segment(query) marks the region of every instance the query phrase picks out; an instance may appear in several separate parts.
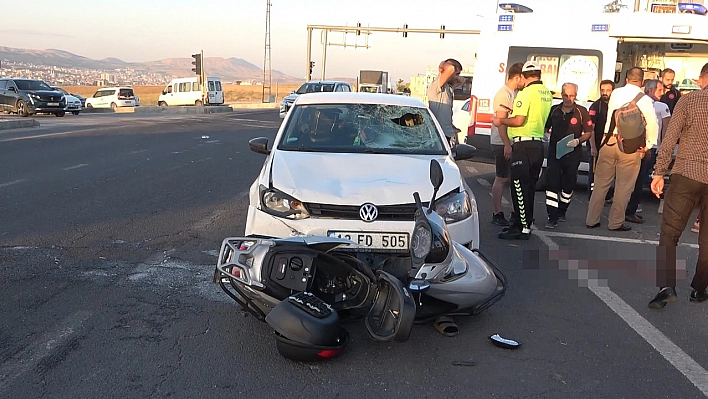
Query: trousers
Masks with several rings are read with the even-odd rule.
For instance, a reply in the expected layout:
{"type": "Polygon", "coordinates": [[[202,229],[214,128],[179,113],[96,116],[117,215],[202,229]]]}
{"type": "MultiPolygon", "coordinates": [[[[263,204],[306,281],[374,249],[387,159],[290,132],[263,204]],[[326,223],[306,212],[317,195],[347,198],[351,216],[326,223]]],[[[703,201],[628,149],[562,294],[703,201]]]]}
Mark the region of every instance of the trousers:
{"type": "Polygon", "coordinates": [[[570,204],[577,181],[577,176],[578,170],[581,160],[581,156],[574,151],[556,160],[555,154],[549,154],[547,163],[546,180],[546,206],[549,221],[558,221],[559,217],[564,217],[570,204]]]}
{"type": "Polygon", "coordinates": [[[625,211],[638,176],[641,162],[641,153],[625,154],[618,148],[615,137],[611,137],[606,145],[602,146],[599,152],[595,170],[594,185],[589,204],[586,219],[586,225],[591,226],[599,224],[604,205],[605,199],[612,182],[615,181],[615,187],[613,201],[609,215],[608,229],[619,229],[625,222],[625,211]]]}
{"type": "Polygon", "coordinates": [[[635,185],[625,212],[626,215],[634,215],[639,207],[644,188],[646,185],[647,178],[654,164],[654,150],[649,150],[641,160],[640,169],[635,185]]]}
{"type": "MultiPolygon", "coordinates": [[[[664,197],[664,207],[660,231],[659,243],[656,256],[657,261],[656,278],[658,287],[676,287],[676,252],[677,244],[696,205],[700,203],[700,214],[708,214],[708,185],[677,174],[672,174],[670,178],[670,184],[664,197]]],[[[708,228],[702,227],[699,231],[699,254],[694,277],[691,284],[693,290],[702,291],[708,288],[708,228]]]]}
{"type": "Polygon", "coordinates": [[[539,140],[533,141],[523,141],[514,143],[512,148],[511,167],[511,188],[515,217],[513,221],[515,227],[522,231],[522,233],[530,233],[530,227],[534,220],[533,215],[534,211],[535,189],[543,164],[544,154],[544,149],[543,142],[539,140]]]}

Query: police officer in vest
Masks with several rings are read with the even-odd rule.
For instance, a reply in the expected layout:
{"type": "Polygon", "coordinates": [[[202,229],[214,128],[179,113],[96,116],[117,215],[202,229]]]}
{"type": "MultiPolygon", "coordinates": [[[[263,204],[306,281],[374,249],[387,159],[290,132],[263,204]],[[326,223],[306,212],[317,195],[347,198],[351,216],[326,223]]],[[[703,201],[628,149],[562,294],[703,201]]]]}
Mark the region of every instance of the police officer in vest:
{"type": "Polygon", "coordinates": [[[522,72],[526,85],[518,94],[514,102],[513,114],[507,118],[493,118],[493,124],[498,127],[504,125],[508,127],[507,133],[512,143],[511,170],[511,189],[514,208],[516,216],[512,225],[502,230],[498,238],[512,240],[516,239],[529,240],[533,215],[535,188],[543,163],[544,155],[543,135],[546,123],[552,104],[553,98],[551,93],[541,80],[541,69],[539,63],[535,61],[528,61],[523,65],[522,72]]]}
{"type": "Polygon", "coordinates": [[[573,83],[563,83],[562,88],[562,102],[552,107],[545,127],[550,133],[547,162],[546,189],[546,203],[548,218],[545,228],[554,229],[560,221],[565,222],[566,212],[571,201],[577,178],[577,173],[582,157],[582,144],[591,138],[593,130],[593,122],[586,108],[575,103],[579,86],[573,83]]]}

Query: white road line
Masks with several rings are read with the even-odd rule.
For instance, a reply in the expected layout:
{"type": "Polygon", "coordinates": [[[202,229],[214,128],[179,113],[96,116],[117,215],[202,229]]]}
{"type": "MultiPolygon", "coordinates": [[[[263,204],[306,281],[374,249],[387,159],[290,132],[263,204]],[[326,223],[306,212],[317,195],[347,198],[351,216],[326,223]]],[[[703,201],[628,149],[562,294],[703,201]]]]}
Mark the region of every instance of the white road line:
{"type": "MultiPolygon", "coordinates": [[[[588,288],[647,342],[706,396],[708,398],[708,372],[699,364],[680,348],[676,345],[658,329],[644,318],[616,294],[606,287],[599,286],[597,279],[585,278],[588,288]]],[[[550,238],[548,233],[533,231],[538,236],[550,250],[558,250],[559,246],[550,238]]],[[[570,270],[579,271],[578,260],[564,262],[570,270]]],[[[587,273],[578,273],[578,275],[587,275],[587,273]]]]}
{"type": "Polygon", "coordinates": [[[0,188],[9,186],[23,182],[27,181],[25,180],[27,179],[18,179],[20,180],[10,181],[12,182],[2,183],[0,184],[0,188]]]}
{"type": "MultiPolygon", "coordinates": [[[[539,231],[538,235],[544,235],[548,237],[556,237],[589,240],[602,241],[617,242],[637,244],[644,244],[657,245],[660,243],[655,240],[647,240],[616,237],[601,236],[570,233],[557,232],[539,231]]],[[[698,244],[688,243],[679,243],[679,245],[696,249],[699,248],[698,244]]]]}
{"type": "Polygon", "coordinates": [[[52,354],[53,351],[65,344],[81,329],[84,323],[92,314],[90,311],[78,311],[59,322],[52,330],[45,333],[19,353],[0,365],[0,374],[3,378],[0,381],[0,392],[8,386],[11,382],[29,371],[35,369],[40,362],[52,354]]]}
{"type": "Polygon", "coordinates": [[[128,155],[138,154],[139,153],[146,152],[147,150],[143,149],[145,150],[139,150],[133,151],[128,153],[128,155]]]}
{"type": "Polygon", "coordinates": [[[472,175],[477,175],[478,173],[477,169],[472,166],[466,165],[465,167],[468,172],[474,174],[472,175]]]}
{"type": "Polygon", "coordinates": [[[477,180],[480,185],[486,188],[492,187],[490,182],[483,178],[478,178],[477,180]]]}
{"type": "Polygon", "coordinates": [[[80,168],[90,165],[88,164],[80,164],[72,166],[64,168],[62,169],[66,171],[80,168]]]}

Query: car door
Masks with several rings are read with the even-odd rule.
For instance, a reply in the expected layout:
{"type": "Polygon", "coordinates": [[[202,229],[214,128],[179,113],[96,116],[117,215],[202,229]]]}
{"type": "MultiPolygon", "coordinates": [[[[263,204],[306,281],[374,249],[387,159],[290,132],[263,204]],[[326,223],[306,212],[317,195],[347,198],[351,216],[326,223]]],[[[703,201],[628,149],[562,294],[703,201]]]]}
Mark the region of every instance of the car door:
{"type": "Polygon", "coordinates": [[[0,80],[0,112],[4,112],[7,111],[6,89],[7,85],[6,80],[0,80]]]}
{"type": "Polygon", "coordinates": [[[13,80],[6,80],[5,99],[5,103],[8,111],[15,112],[16,108],[17,102],[20,97],[18,88],[13,80]]]}

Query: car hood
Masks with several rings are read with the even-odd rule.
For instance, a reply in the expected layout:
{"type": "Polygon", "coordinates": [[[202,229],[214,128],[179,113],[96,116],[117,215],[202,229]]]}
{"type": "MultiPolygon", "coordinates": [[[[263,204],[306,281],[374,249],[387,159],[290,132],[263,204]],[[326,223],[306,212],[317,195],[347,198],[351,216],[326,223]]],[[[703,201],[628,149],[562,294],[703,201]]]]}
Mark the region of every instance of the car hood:
{"type": "Polygon", "coordinates": [[[59,97],[65,96],[62,92],[50,90],[21,90],[24,91],[22,92],[35,94],[44,97],[52,96],[61,98],[59,97]]]}
{"type": "Polygon", "coordinates": [[[294,102],[299,96],[300,95],[296,93],[292,93],[284,97],[284,100],[290,102],[294,102]]]}
{"type": "Polygon", "coordinates": [[[431,159],[437,159],[441,164],[444,175],[444,181],[438,195],[443,195],[461,186],[460,170],[451,158],[443,156],[418,155],[352,154],[335,154],[280,151],[274,153],[271,167],[273,187],[303,202],[357,206],[370,201],[377,205],[414,204],[413,193],[418,191],[424,203],[430,199],[433,190],[429,177],[431,159]]]}

